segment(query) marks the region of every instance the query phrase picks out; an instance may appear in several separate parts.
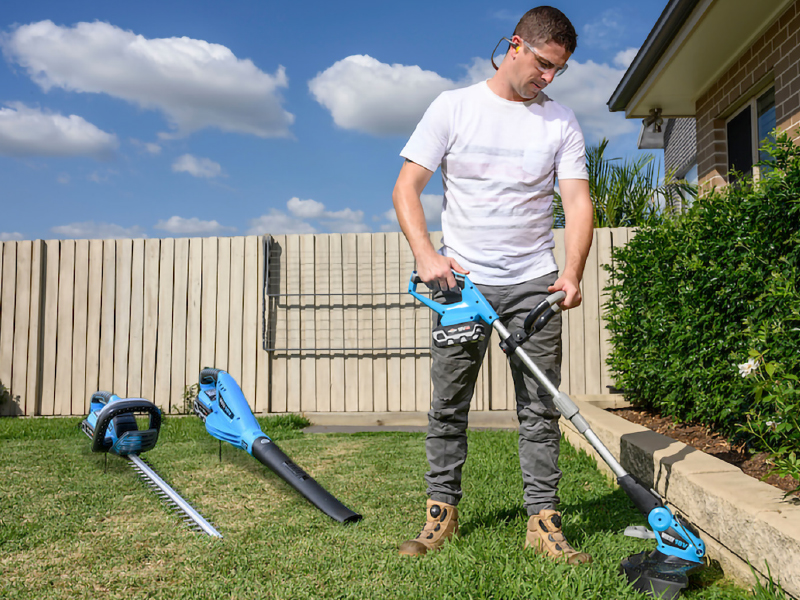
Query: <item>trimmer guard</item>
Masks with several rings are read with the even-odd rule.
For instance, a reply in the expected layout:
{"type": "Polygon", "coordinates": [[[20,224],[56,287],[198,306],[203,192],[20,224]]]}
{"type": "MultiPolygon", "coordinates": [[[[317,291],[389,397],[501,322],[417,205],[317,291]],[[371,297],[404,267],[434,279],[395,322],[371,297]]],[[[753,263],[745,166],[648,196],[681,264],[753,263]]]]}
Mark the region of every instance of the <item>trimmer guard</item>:
{"type": "Polygon", "coordinates": [[[143,453],[153,448],[157,442],[161,424],[161,411],[151,402],[142,398],[133,398],[123,399],[111,393],[101,391],[92,395],[89,414],[82,423],[82,429],[92,440],[92,452],[108,452],[122,456],[143,453]],[[149,424],[147,429],[139,430],[135,415],[149,415],[149,424]]]}

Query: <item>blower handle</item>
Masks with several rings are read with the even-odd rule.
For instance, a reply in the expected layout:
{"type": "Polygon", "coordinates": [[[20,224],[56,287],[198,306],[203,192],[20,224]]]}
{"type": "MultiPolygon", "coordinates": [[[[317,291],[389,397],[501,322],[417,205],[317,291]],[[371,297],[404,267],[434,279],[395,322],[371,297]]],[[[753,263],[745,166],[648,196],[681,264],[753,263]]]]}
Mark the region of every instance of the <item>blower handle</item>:
{"type": "Polygon", "coordinates": [[[559,303],[566,298],[566,293],[562,291],[557,291],[546,298],[530,311],[524,322],[523,328],[526,334],[530,335],[539,331],[549,322],[551,318],[557,314],[562,310],[559,303]]]}

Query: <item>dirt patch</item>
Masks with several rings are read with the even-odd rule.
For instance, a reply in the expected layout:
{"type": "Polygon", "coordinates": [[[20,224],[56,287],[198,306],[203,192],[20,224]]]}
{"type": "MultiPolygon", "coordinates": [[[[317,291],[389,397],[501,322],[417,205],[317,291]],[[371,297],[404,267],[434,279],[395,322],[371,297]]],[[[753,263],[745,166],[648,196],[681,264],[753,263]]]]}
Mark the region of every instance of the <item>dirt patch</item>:
{"type": "MultiPolygon", "coordinates": [[[[738,467],[746,474],[788,492],[800,486],[800,481],[790,477],[781,478],[775,475],[762,479],[772,468],[766,461],[769,455],[765,453],[751,454],[742,447],[732,446],[724,437],[705,426],[691,423],[677,423],[673,419],[641,408],[621,408],[608,411],[631,422],[644,426],[651,430],[686,444],[733,465],[738,467]]],[[[800,497],[800,493],[794,495],[800,497]]]]}

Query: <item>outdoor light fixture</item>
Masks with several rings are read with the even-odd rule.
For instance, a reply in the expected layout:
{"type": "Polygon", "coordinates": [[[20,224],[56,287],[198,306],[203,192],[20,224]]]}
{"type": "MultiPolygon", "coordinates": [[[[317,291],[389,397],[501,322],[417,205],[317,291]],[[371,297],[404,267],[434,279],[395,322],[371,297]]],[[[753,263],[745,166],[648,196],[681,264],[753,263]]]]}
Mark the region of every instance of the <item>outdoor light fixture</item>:
{"type": "Polygon", "coordinates": [[[643,120],[637,144],[638,149],[663,149],[664,145],[664,135],[662,126],[665,120],[661,117],[662,108],[653,108],[649,110],[650,115],[643,120]]]}

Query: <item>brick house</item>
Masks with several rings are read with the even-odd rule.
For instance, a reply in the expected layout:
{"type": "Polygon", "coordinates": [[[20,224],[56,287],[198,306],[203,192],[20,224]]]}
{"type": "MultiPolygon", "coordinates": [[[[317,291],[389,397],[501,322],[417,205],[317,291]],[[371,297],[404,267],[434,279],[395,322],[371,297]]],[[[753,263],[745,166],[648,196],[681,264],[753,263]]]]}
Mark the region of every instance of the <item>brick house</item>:
{"type": "Polygon", "coordinates": [[[611,111],[625,111],[626,118],[643,118],[640,147],[664,147],[666,169],[675,169],[678,176],[697,181],[702,190],[729,183],[732,169],[757,177],[758,145],[773,128],[790,131],[797,143],[800,139],[800,0],[670,0],[607,104],[611,111]]]}

